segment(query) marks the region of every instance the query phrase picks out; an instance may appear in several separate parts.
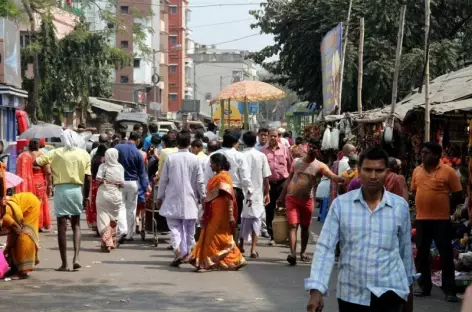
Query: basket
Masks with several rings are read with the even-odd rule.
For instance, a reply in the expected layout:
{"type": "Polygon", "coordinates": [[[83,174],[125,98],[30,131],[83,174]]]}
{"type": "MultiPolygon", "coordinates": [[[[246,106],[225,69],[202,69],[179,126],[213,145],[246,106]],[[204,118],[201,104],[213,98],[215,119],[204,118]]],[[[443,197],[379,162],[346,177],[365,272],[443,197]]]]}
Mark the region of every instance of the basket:
{"type": "Polygon", "coordinates": [[[289,227],[288,220],[287,218],[285,209],[277,209],[275,214],[274,219],[272,222],[273,238],[275,243],[280,244],[285,244],[289,237],[289,227]]]}

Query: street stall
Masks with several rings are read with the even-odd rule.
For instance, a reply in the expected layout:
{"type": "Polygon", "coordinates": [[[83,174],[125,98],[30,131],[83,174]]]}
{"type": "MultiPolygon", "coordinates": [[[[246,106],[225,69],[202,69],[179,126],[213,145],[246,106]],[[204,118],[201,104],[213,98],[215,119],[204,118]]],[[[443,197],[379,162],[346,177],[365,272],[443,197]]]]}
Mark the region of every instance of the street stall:
{"type": "Polygon", "coordinates": [[[299,102],[292,104],[290,108],[287,110],[286,115],[288,129],[294,132],[296,136],[300,136],[302,129],[310,124],[314,124],[316,119],[318,115],[317,112],[319,109],[315,103],[311,103],[307,101],[303,102],[299,102]]]}
{"type": "Polygon", "coordinates": [[[249,103],[280,99],[287,96],[285,92],[269,84],[259,81],[244,80],[233,84],[232,84],[222,89],[219,94],[214,98],[215,102],[220,103],[219,109],[221,122],[220,133],[224,133],[224,128],[231,128],[231,121],[225,114],[225,102],[227,111],[237,110],[237,108],[231,109],[231,101],[244,102],[244,120],[243,129],[249,129],[249,103]]]}

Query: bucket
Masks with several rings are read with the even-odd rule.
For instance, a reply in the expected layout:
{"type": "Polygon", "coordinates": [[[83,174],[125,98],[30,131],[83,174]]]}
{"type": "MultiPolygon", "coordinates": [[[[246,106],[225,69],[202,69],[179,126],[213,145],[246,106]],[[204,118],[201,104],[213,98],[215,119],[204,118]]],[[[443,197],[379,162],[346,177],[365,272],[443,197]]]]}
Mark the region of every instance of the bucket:
{"type": "Polygon", "coordinates": [[[281,211],[276,211],[276,215],[274,216],[274,220],[272,221],[272,225],[274,242],[278,244],[285,244],[289,237],[289,227],[287,217],[284,210],[281,211]]]}

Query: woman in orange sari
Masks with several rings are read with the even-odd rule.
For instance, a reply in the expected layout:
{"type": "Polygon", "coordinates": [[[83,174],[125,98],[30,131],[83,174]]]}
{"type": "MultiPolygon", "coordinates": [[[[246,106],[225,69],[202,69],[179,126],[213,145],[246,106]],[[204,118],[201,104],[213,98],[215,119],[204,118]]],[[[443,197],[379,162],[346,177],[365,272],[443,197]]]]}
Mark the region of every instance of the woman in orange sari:
{"type": "Polygon", "coordinates": [[[49,195],[51,194],[52,188],[51,171],[49,166],[39,167],[33,166],[35,159],[44,153],[38,149],[40,149],[40,141],[37,139],[31,139],[28,146],[28,151],[21,153],[17,160],[17,165],[16,174],[25,180],[21,184],[16,187],[16,192],[32,192],[41,202],[41,209],[39,219],[39,230],[50,230],[52,225],[51,221],[49,205],[49,195]]]}
{"type": "MultiPolygon", "coordinates": [[[[6,273],[5,277],[17,275],[19,279],[27,278],[29,272],[33,271],[35,265],[39,264],[38,252],[39,244],[38,224],[41,210],[41,201],[32,193],[17,193],[9,198],[6,202],[0,200],[0,226],[3,231],[8,230],[7,243],[4,253],[9,262],[10,270],[6,273]]],[[[0,189],[4,189],[2,184],[0,189]]]]}
{"type": "Polygon", "coordinates": [[[234,229],[236,225],[238,213],[238,208],[236,204],[236,199],[233,190],[231,177],[229,173],[230,166],[225,156],[218,153],[210,157],[211,168],[216,173],[209,181],[207,187],[204,212],[200,237],[192,253],[190,263],[196,267],[198,272],[206,272],[214,270],[237,270],[246,265],[247,263],[236,244],[233,238],[234,229]]]}

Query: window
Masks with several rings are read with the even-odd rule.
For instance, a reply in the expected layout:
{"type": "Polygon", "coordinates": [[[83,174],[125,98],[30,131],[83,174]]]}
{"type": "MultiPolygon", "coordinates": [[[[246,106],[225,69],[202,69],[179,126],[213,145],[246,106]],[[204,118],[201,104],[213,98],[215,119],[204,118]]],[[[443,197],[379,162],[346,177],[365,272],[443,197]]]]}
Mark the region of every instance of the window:
{"type": "Polygon", "coordinates": [[[140,63],[141,59],[136,58],[135,60],[134,58],[134,68],[140,68],[140,63]]]}
{"type": "Polygon", "coordinates": [[[177,71],[177,65],[170,65],[169,68],[169,72],[174,73],[178,72],[177,71]]]}
{"type": "Polygon", "coordinates": [[[177,36],[169,36],[169,42],[171,46],[173,46],[177,45],[177,36]]]}
{"type": "Polygon", "coordinates": [[[212,95],[209,91],[208,93],[205,93],[205,100],[211,100],[212,99],[212,95]]]}
{"type": "Polygon", "coordinates": [[[114,27],[114,23],[107,23],[107,28],[109,29],[113,29],[114,27]]]}
{"type": "Polygon", "coordinates": [[[120,12],[123,14],[128,14],[129,12],[129,7],[127,6],[120,6],[120,12]]]}
{"type": "Polygon", "coordinates": [[[120,83],[128,83],[129,81],[129,77],[127,76],[120,76],[120,83]]]}
{"type": "Polygon", "coordinates": [[[122,48],[128,48],[128,41],[126,40],[124,40],[120,42],[121,49],[122,48]]]}
{"type": "Polygon", "coordinates": [[[177,6],[173,5],[175,6],[170,6],[170,13],[173,14],[177,14],[177,6]]]}
{"type": "Polygon", "coordinates": [[[172,102],[176,102],[177,100],[177,94],[169,94],[169,101],[172,102]]]}

